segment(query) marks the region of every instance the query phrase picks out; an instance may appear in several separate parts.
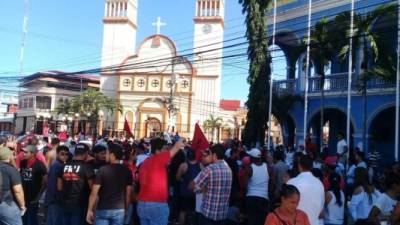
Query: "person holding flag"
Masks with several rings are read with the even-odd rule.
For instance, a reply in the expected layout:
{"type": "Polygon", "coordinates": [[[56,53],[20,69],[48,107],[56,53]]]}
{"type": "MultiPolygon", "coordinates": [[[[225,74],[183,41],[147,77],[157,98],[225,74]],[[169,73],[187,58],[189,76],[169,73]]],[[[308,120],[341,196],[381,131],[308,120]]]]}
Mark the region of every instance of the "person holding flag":
{"type": "Polygon", "coordinates": [[[192,148],[195,152],[196,160],[199,161],[200,161],[202,157],[202,153],[205,149],[209,148],[210,144],[202,131],[198,123],[196,123],[195,126],[194,135],[193,137],[191,146],[192,148]]]}

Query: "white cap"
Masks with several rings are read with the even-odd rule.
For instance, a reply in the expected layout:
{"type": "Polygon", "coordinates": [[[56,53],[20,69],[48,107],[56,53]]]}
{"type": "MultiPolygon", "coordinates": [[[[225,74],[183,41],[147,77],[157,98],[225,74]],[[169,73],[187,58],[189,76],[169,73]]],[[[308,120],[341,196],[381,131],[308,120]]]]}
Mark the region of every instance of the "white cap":
{"type": "Polygon", "coordinates": [[[249,151],[247,151],[247,154],[252,157],[255,158],[260,158],[261,156],[261,151],[257,148],[253,148],[249,151]]]}

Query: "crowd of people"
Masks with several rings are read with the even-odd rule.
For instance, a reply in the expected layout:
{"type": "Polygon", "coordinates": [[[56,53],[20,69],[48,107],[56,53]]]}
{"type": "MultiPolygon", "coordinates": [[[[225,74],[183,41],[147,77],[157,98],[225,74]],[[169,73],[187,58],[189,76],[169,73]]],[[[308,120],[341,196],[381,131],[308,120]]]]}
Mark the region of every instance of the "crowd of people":
{"type": "Polygon", "coordinates": [[[10,145],[5,138],[0,140],[0,224],[11,225],[82,225],[86,224],[107,225],[165,225],[169,224],[190,225],[332,225],[356,224],[360,225],[379,224],[400,225],[400,164],[396,162],[383,168],[379,167],[379,156],[376,150],[367,155],[358,148],[348,150],[346,142],[340,134],[336,150],[325,148],[319,152],[309,138],[299,148],[279,146],[270,150],[265,147],[247,147],[237,140],[228,140],[222,143],[210,144],[209,148],[201,150],[191,148],[191,143],[178,136],[167,140],[158,137],[147,141],[143,140],[102,138],[93,143],[70,140],[64,143],[55,137],[48,143],[33,135],[20,148],[10,145]]]}

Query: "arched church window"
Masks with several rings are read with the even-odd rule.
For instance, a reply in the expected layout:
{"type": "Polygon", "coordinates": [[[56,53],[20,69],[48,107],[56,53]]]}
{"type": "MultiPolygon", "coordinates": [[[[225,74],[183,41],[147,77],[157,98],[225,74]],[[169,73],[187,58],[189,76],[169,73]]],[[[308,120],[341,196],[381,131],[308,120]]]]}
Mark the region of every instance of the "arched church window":
{"type": "Polygon", "coordinates": [[[152,86],[152,87],[156,88],[157,87],[160,85],[160,81],[158,80],[153,80],[151,84],[152,86]]]}
{"type": "Polygon", "coordinates": [[[145,84],[145,83],[144,79],[139,79],[137,82],[137,86],[139,87],[143,87],[145,84]]]}

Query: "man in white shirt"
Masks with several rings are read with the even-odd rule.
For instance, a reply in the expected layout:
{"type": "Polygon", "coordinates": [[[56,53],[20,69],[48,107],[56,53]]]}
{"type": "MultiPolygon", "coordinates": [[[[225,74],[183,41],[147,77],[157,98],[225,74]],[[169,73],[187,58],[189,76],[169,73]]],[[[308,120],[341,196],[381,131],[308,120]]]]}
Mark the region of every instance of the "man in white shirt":
{"type": "Polygon", "coordinates": [[[288,183],[297,187],[300,192],[300,200],[298,208],[306,213],[309,219],[311,225],[319,225],[319,216],[323,210],[325,198],[324,188],[322,182],[318,179],[312,175],[311,170],[313,167],[313,162],[309,155],[304,155],[300,157],[299,168],[300,174],[296,177],[289,180],[288,183]]]}
{"type": "Polygon", "coordinates": [[[343,133],[339,133],[338,135],[337,152],[340,156],[341,156],[347,152],[347,148],[348,148],[346,140],[345,141],[343,133]]]}

